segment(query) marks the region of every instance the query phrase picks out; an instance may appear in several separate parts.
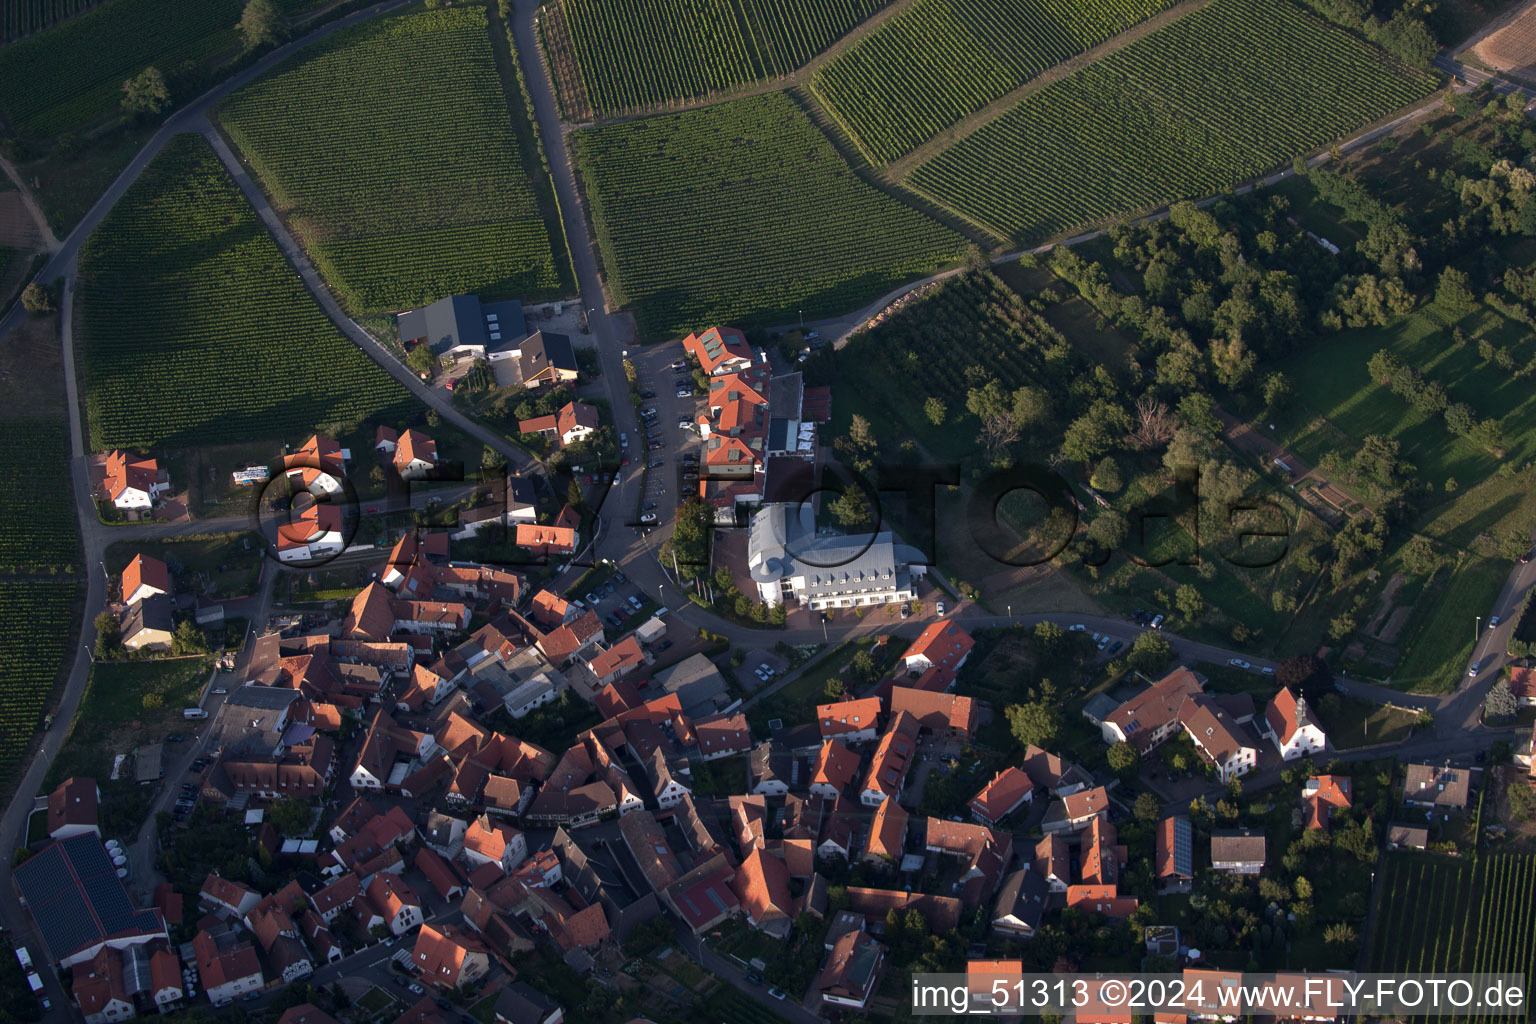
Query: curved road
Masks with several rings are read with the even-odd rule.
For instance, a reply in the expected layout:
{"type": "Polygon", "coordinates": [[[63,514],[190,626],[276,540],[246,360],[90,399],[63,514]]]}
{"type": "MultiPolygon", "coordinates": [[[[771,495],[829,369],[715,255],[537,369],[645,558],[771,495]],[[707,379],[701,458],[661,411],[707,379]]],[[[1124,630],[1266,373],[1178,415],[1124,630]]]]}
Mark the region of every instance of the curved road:
{"type": "MultiPolygon", "coordinates": [[[[410,0],[389,0],[329,24],[287,44],[206,93],[168,118],[58,247],[38,276],[41,281],[64,280],[61,321],[71,433],[71,470],[86,566],[96,566],[109,543],[141,536],[162,536],[179,532],[173,527],[111,528],[98,522],[89,481],[73,349],[72,318],[77,254],[84,241],[170,139],[181,132],[196,131],[208,139],[315,298],[339,328],[423,402],[461,429],[504,455],[512,466],[530,468],[533,460],[506,439],[463,416],[447,397],[428,388],[343,312],[251,178],[208,121],[208,110],[227,94],[260,77],[296,51],[335,32],[407,5],[410,0]]],[[[622,368],[624,325],[609,312],[549,77],[537,39],[535,0],[517,0],[512,29],[519,60],[530,73],[525,75],[566,225],[577,282],[598,348],[617,429],[641,437],[622,368]]],[[[656,562],[645,536],[625,526],[643,487],[643,473],[638,463],[621,474],[603,502],[592,557],[617,560],[639,587],[656,589],[684,625],[721,632],[735,644],[758,645],[765,641],[810,642],[824,639],[821,628],[765,632],[725,623],[687,600],[656,562]]],[[[22,843],[26,817],[82,695],[89,668],[94,610],[105,604],[106,582],[101,573],[89,572],[80,650],[63,692],[54,727],[45,732],[13,800],[0,818],[0,836],[14,849],[22,843]]],[[[1470,750],[1489,741],[1490,734],[1474,727],[1477,708],[1495,673],[1487,670],[1477,682],[1433,702],[1439,717],[1431,745],[1437,751],[1470,750]]],[[[1037,613],[1001,619],[961,603],[954,614],[972,628],[1068,618],[1128,642],[1140,629],[1118,619],[1037,613]]],[[[1178,654],[1187,660],[1223,662],[1235,652],[1169,635],[1178,654]]],[[[16,902],[0,900],[0,922],[34,942],[29,922],[16,902]]],[[[1500,606],[1507,609],[1533,581],[1517,570],[1501,595],[1500,606]]],[[[1347,143],[1345,149],[1361,145],[1433,107],[1429,105],[1347,143]]],[[[839,639],[880,628],[874,617],[851,626],[828,627],[839,639]]],[[[69,1012],[55,978],[45,971],[56,1018],[65,1019],[69,1012]]],[[[918,282],[882,298],[879,306],[826,324],[859,323],[918,282]]],[[[207,531],[225,523],[243,530],[249,522],[243,518],[189,524],[187,531],[207,531]]],[[[0,321],[2,339],[26,314],[18,307],[0,321]]],[[[914,635],[925,623],[911,621],[883,632],[914,635]]],[[[1366,688],[1346,683],[1346,690],[1366,697],[1366,688]]],[[[9,866],[0,865],[0,886],[8,879],[9,866]]],[[[1390,690],[1397,703],[1416,702],[1390,690]]],[[[1288,170],[1265,180],[1280,180],[1288,170]]]]}

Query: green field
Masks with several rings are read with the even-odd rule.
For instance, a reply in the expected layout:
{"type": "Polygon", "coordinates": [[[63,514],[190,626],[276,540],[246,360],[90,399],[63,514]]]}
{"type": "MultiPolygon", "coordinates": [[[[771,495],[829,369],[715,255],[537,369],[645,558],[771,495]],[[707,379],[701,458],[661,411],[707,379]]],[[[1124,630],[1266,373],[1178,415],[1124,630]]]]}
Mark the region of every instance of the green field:
{"type": "Polygon", "coordinates": [[[1171,5],[1177,0],[918,0],[817,71],[811,84],[815,93],[874,163],[894,160],[1048,68],[1097,45],[1171,5]]]}
{"type": "Polygon", "coordinates": [[[408,392],[344,338],[317,307],[205,142],[194,135],[174,139],[115,207],[81,252],[79,331],[92,446],[96,448],[206,445],[265,438],[300,439],[320,426],[402,418],[413,410],[408,392]]]}
{"type": "Polygon", "coordinates": [[[83,588],[79,581],[41,581],[0,579],[0,768],[8,769],[27,748],[40,724],[49,697],[71,655],[69,639],[75,627],[83,588]]]}
{"type": "Polygon", "coordinates": [[[77,573],[80,556],[71,481],[68,471],[69,444],[66,424],[58,419],[7,420],[4,427],[11,442],[0,454],[0,516],[7,526],[0,534],[0,573],[45,576],[77,573]]]}
{"type": "Polygon", "coordinates": [[[116,112],[122,97],[122,83],[150,65],[158,67],[169,79],[186,64],[198,65],[238,45],[237,23],[243,5],[238,0],[113,0],[90,12],[45,32],[0,50],[0,109],[19,133],[30,136],[49,136],[78,128],[102,116],[116,112]]]}
{"type": "Polygon", "coordinates": [[[643,335],[664,338],[718,322],[744,325],[777,324],[842,312],[875,298],[899,282],[931,273],[962,258],[968,245],[959,234],[858,179],[828,141],[788,95],[776,92],[682,113],[583,130],[571,136],[614,302],[632,308],[643,335]]]}
{"type": "Polygon", "coordinates": [[[525,118],[521,95],[509,102],[500,85],[493,46],[507,47],[499,24],[490,27],[484,7],[472,6],[381,20],[341,32],[298,55],[271,76],[224,101],[218,115],[224,127],[341,301],[354,313],[422,306],[449,294],[478,293],[484,298],[539,299],[561,295],[565,254],[558,224],[547,224],[534,178],[521,150],[510,110],[525,118]]]}
{"type": "Polygon", "coordinates": [[[1325,346],[1311,346],[1286,368],[1306,401],[1280,422],[1280,441],[1312,464],[1339,445],[1338,430],[1354,441],[1374,433],[1400,441],[1402,457],[1415,466],[1417,475],[1442,494],[1449,479],[1460,489],[1492,476],[1502,461],[1519,464],[1536,457],[1536,397],[1524,382],[1480,357],[1477,342],[1480,337],[1507,348],[1523,360],[1536,356],[1536,345],[1527,329],[1486,309],[1472,315],[1461,324],[1466,340],[1457,345],[1447,324],[1432,305],[1383,327],[1339,332],[1325,346]],[[1365,365],[1374,353],[1383,349],[1445,387],[1451,401],[1469,403],[1479,419],[1499,419],[1506,441],[1503,461],[1466,439],[1450,434],[1441,415],[1425,415],[1371,379],[1365,365]],[[1332,430],[1320,429],[1316,418],[1321,416],[1332,430]]]}
{"type": "Polygon", "coordinates": [[[1530,896],[1536,885],[1536,859],[1529,855],[1482,854],[1474,864],[1403,854],[1388,854],[1372,923],[1371,947],[1367,952],[1368,970],[1398,972],[1434,972],[1525,973],[1528,978],[1536,968],[1536,916],[1530,896]]]}
{"type": "Polygon", "coordinates": [[[827,48],[842,35],[887,4],[890,0],[563,0],[545,7],[540,20],[544,43],[567,117],[582,120],[727,92],[761,78],[788,74],[827,48]]]}
{"type": "Polygon", "coordinates": [[[100,0],[5,0],[0,5],[0,40],[8,41],[42,30],[85,11],[96,5],[100,0]]]}
{"type": "Polygon", "coordinates": [[[1019,105],[913,170],[908,184],[997,236],[1021,243],[1049,239],[1089,223],[1215,192],[1340,137],[1431,92],[1436,82],[1426,73],[1396,66],[1374,48],[1282,0],[1216,0],[1212,4],[1026,97],[1019,105]]]}
{"type": "Polygon", "coordinates": [[[131,752],[136,746],[162,739],[184,727],[183,708],[195,705],[212,666],[207,656],[136,662],[101,662],[92,666],[89,682],[64,744],[49,771],[51,785],[71,776],[91,776],[106,780],[115,754],[131,752]]]}

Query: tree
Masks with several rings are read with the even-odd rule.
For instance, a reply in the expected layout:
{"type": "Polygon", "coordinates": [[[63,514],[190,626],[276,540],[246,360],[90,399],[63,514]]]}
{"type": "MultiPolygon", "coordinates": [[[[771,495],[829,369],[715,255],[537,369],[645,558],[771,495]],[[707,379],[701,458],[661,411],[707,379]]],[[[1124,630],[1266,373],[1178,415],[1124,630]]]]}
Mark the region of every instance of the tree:
{"type": "Polygon", "coordinates": [[[102,611],[95,617],[94,624],[96,635],[94,656],[99,659],[108,658],[115,654],[120,644],[121,638],[120,627],[116,617],[111,611],[102,611]]]}
{"type": "Polygon", "coordinates": [[[1129,534],[1129,526],[1125,516],[1113,509],[1104,509],[1090,522],[1085,532],[1088,538],[1105,550],[1114,550],[1122,545],[1129,534]]]}
{"type": "Polygon", "coordinates": [[[1134,815],[1140,821],[1149,822],[1156,821],[1162,811],[1157,800],[1150,792],[1142,792],[1137,797],[1133,806],[1134,815]]]}
{"type": "Polygon", "coordinates": [[[1036,624],[1033,631],[1034,641],[1038,654],[1042,657],[1050,657],[1060,650],[1067,633],[1060,625],[1050,620],[1042,620],[1036,624]]]}
{"type": "Polygon", "coordinates": [[[1174,599],[1175,607],[1184,618],[1191,621],[1199,617],[1204,609],[1204,601],[1198,590],[1192,584],[1180,584],[1175,592],[1174,599]]]}
{"type": "Polygon", "coordinates": [[[827,680],[824,689],[824,693],[829,701],[838,701],[846,698],[846,687],[843,680],[834,677],[827,680]]]}
{"type": "Polygon", "coordinates": [[[177,626],[173,634],[171,649],[172,653],[176,655],[205,652],[208,648],[207,641],[204,635],[192,619],[184,619],[177,626]]]}
{"type": "Polygon", "coordinates": [[[288,38],[289,28],[286,18],[273,0],[248,0],[240,19],[238,27],[247,50],[252,50],[264,45],[276,46],[288,38]]]}
{"type": "Polygon", "coordinates": [[[1128,741],[1121,740],[1111,746],[1106,755],[1108,767],[1119,778],[1126,781],[1133,779],[1140,773],[1140,756],[1128,741]]]}
{"type": "Polygon", "coordinates": [[[437,358],[428,344],[422,343],[416,345],[407,356],[407,365],[419,376],[429,376],[437,365],[437,358]]]}
{"type": "Polygon", "coordinates": [[[1143,632],[1134,640],[1126,658],[1131,668],[1145,674],[1153,674],[1161,672],[1173,660],[1173,651],[1171,643],[1163,633],[1148,630],[1143,632]]]}
{"type": "Polygon", "coordinates": [[[1015,421],[1021,429],[1030,430],[1046,425],[1053,417],[1053,404],[1048,393],[1042,389],[1029,386],[1023,386],[1014,392],[1012,398],[1012,413],[1015,421]]]}
{"type": "Polygon", "coordinates": [[[1176,423],[1165,402],[1157,401],[1150,393],[1137,400],[1135,424],[1127,439],[1133,446],[1144,449],[1150,449],[1160,446],[1172,438],[1176,428],[1176,423]]]}
{"type": "Polygon", "coordinates": [[[1325,942],[1330,946],[1335,947],[1336,952],[1352,951],[1359,940],[1357,933],[1351,925],[1345,922],[1337,922],[1328,926],[1324,931],[1325,942]]]}
{"type": "Polygon", "coordinates": [[[136,76],[123,82],[123,99],[121,103],[124,112],[136,117],[158,115],[170,105],[170,93],[164,77],[156,67],[148,66],[136,76]]]}
{"type": "Polygon", "coordinates": [[[313,819],[312,810],[306,802],[295,797],[285,797],[270,805],[266,817],[283,836],[295,837],[307,834],[310,830],[313,819]]]}
{"type": "Polygon", "coordinates": [[[935,426],[941,426],[947,418],[947,404],[938,397],[930,397],[925,401],[924,412],[928,420],[935,426]]]}
{"type": "Polygon", "coordinates": [[[1446,267],[1440,274],[1436,290],[1436,303],[1455,320],[1477,309],[1480,303],[1465,272],[1455,267],[1446,267]]]}
{"type": "Polygon", "coordinates": [[[855,413],[851,418],[849,434],[834,441],[834,448],[840,453],[851,468],[862,474],[873,468],[875,455],[878,451],[878,444],[868,419],[855,413]]]}
{"type": "Polygon", "coordinates": [[[36,282],[32,282],[27,285],[22,294],[22,303],[27,312],[36,315],[46,314],[55,311],[57,307],[52,292],[46,287],[36,282]]]}
{"type": "Polygon", "coordinates": [[[870,522],[870,506],[862,486],[856,483],[849,483],[837,498],[827,506],[840,525],[848,528],[863,526],[870,522]]]}
{"type": "Polygon", "coordinates": [[[1009,705],[1004,711],[1012,734],[1021,745],[1049,747],[1057,736],[1062,722],[1061,710],[1054,687],[1049,681],[1044,681],[1038,691],[1030,690],[1030,699],[1023,704],[1009,705]]]}
{"type": "Polygon", "coordinates": [[[850,669],[858,685],[866,685],[875,681],[879,674],[879,667],[874,658],[868,650],[862,649],[854,654],[850,662],[850,669]]]}
{"type": "Polygon", "coordinates": [[[567,503],[573,507],[579,507],[585,500],[581,485],[579,480],[573,477],[568,486],[567,495],[567,503]]]}
{"type": "Polygon", "coordinates": [[[1293,394],[1293,389],[1289,379],[1285,374],[1277,371],[1269,374],[1264,379],[1262,393],[1266,411],[1273,411],[1283,408],[1289,401],[1293,394]]]}
{"type": "Polygon", "coordinates": [[[1507,679],[1500,678],[1490,689],[1485,699],[1484,714],[1486,718],[1501,720],[1513,719],[1518,712],[1518,704],[1507,679]]]}
{"type": "Polygon", "coordinates": [[[1321,699],[1334,689],[1332,676],[1326,662],[1314,655],[1302,655],[1281,661],[1276,666],[1276,682],[1282,687],[1289,688],[1315,707],[1320,706],[1321,699]]]}
{"type": "Polygon", "coordinates": [[[1097,465],[1091,474],[1089,482],[1092,487],[1099,491],[1112,494],[1119,491],[1124,485],[1118,465],[1112,457],[1106,455],[1097,465]]]}

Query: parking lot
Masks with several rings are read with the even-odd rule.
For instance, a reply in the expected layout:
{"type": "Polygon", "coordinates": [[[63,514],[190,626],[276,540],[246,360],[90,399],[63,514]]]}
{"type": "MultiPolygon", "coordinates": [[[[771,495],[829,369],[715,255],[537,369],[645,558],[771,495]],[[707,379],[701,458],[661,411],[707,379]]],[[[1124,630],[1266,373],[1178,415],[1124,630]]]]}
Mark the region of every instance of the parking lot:
{"type": "Polygon", "coordinates": [[[657,595],[641,593],[638,587],[628,581],[622,572],[616,571],[611,577],[574,596],[589,608],[595,610],[603,621],[610,639],[616,638],[615,630],[627,633],[642,624],[644,620],[638,616],[643,611],[654,606],[657,595]]]}
{"type": "Polygon", "coordinates": [[[636,368],[638,388],[642,396],[640,411],[643,436],[631,438],[628,452],[632,460],[643,460],[649,470],[641,509],[642,521],[664,523],[670,520],[683,491],[686,457],[691,455],[696,462],[702,444],[693,422],[702,401],[693,395],[693,380],[680,346],[666,345],[632,353],[630,357],[636,368]],[[680,426],[685,422],[690,426],[686,431],[680,426]],[[655,521],[644,518],[655,515],[655,521]]]}

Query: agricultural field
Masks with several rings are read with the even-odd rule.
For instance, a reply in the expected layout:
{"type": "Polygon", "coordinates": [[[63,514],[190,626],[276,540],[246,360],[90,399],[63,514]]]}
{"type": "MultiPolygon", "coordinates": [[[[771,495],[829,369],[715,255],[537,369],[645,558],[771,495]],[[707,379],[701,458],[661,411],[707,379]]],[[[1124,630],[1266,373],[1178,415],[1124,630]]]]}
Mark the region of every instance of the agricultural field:
{"type": "Polygon", "coordinates": [[[123,82],[151,64],[171,78],[182,65],[203,63],[239,45],[235,26],[243,6],[240,0],[113,0],[56,28],[0,49],[0,110],[20,135],[44,137],[78,129],[119,109],[123,82]]]}
{"type": "Polygon", "coordinates": [[[293,441],[324,425],[348,428],[374,418],[392,422],[415,409],[408,392],[343,337],[318,308],[203,139],[183,134],[168,144],[92,236],[80,254],[79,331],[92,448],[209,445],[272,438],[293,441]]]}
{"type": "Polygon", "coordinates": [[[220,107],[218,118],[341,301],[354,314],[419,306],[457,292],[537,300],[561,295],[566,257],[558,223],[541,212],[540,191],[549,188],[533,160],[522,158],[513,116],[524,119],[524,102],[503,92],[492,47],[507,48],[504,32],[494,42],[484,6],[469,6],[381,20],[339,33],[285,63],[277,72],[228,99],[220,107]]]}
{"type": "Polygon", "coordinates": [[[1536,881],[1536,859],[1529,855],[1484,854],[1473,864],[1389,854],[1376,908],[1367,960],[1370,971],[1515,973],[1536,971],[1536,914],[1529,896],[1536,881]]]}
{"type": "Polygon", "coordinates": [[[886,163],[898,158],[1052,66],[1105,41],[1177,2],[1172,0],[918,0],[814,73],[812,90],[873,163],[886,163]]]}
{"type": "Polygon", "coordinates": [[[957,233],[860,180],[792,98],[777,92],[697,110],[578,131],[570,136],[615,305],[632,307],[643,336],[667,338],[710,323],[774,324],[842,312],[874,298],[901,281],[929,274],[966,256],[967,241],[957,233]]]}
{"type": "Polygon", "coordinates": [[[20,580],[0,577],[0,772],[8,771],[29,745],[40,723],[51,692],[60,679],[71,652],[70,641],[78,620],[84,585],[78,581],[20,580]]]}
{"type": "Polygon", "coordinates": [[[130,752],[135,746],[162,739],[166,734],[185,727],[182,709],[196,704],[211,671],[212,659],[205,656],[132,662],[98,662],[92,666],[89,681],[66,740],[49,771],[48,780],[52,786],[74,775],[107,779],[114,754],[130,752]]]}
{"type": "Polygon", "coordinates": [[[1056,237],[1087,224],[1218,191],[1344,135],[1429,93],[1436,85],[1430,74],[1393,64],[1380,51],[1282,0],[1215,0],[1210,5],[1026,97],[1013,109],[914,169],[907,183],[942,205],[1002,238],[1025,244],[1056,237]]]}
{"type": "Polygon", "coordinates": [[[797,69],[890,1],[886,0],[563,0],[545,7],[540,18],[544,44],[567,118],[582,120],[728,92],[759,79],[781,76],[797,69]]]}
{"type": "Polygon", "coordinates": [[[8,42],[46,28],[86,11],[97,4],[100,0],[3,0],[0,4],[0,40],[8,42]]]}
{"type": "Polygon", "coordinates": [[[0,574],[36,576],[72,575],[78,571],[80,558],[75,509],[68,466],[69,448],[67,425],[59,419],[20,419],[3,421],[9,442],[0,453],[0,520],[7,525],[0,533],[0,574]]]}

